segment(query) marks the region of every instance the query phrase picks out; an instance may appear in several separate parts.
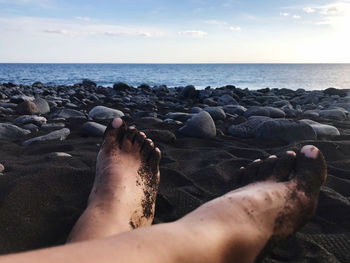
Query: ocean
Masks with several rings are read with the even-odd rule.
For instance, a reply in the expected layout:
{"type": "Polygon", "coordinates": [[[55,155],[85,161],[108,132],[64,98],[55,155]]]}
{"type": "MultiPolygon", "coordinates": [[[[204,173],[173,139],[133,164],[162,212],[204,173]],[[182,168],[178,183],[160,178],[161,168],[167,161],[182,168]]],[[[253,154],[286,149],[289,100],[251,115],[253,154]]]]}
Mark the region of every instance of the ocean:
{"type": "Polygon", "coordinates": [[[70,85],[81,82],[84,79],[89,79],[102,86],[112,86],[117,82],[124,82],[136,87],[141,84],[145,83],[151,86],[160,85],[166,85],[169,87],[176,87],[189,85],[193,85],[200,89],[210,86],[214,88],[229,85],[234,85],[240,88],[258,89],[267,87],[272,88],[287,88],[295,90],[301,88],[308,90],[318,90],[333,87],[343,89],[350,89],[350,64],[42,64],[10,63],[0,63],[0,83],[5,83],[10,82],[18,84],[25,84],[30,85],[37,81],[41,82],[48,85],[70,85]]]}

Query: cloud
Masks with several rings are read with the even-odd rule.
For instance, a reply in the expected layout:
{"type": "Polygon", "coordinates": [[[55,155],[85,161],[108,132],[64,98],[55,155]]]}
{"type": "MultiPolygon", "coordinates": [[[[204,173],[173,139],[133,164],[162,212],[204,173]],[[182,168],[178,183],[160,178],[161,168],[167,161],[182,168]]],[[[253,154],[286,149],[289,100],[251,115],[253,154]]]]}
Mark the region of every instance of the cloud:
{"type": "Polygon", "coordinates": [[[33,17],[13,17],[11,18],[0,18],[0,33],[4,31],[12,32],[16,34],[20,33],[24,33],[32,35],[44,34],[48,34],[66,37],[88,37],[92,36],[96,37],[111,36],[126,36],[137,37],[141,36],[145,37],[160,36],[163,34],[160,30],[153,28],[148,28],[141,26],[118,25],[114,24],[93,23],[85,19],[86,23],[81,23],[75,19],[57,19],[33,17]]]}
{"type": "Polygon", "coordinates": [[[241,27],[237,26],[232,26],[231,25],[230,30],[235,31],[241,31],[241,27]]]}
{"type": "Polygon", "coordinates": [[[299,15],[293,15],[292,17],[295,19],[300,19],[302,17],[299,15]]]}
{"type": "Polygon", "coordinates": [[[188,30],[179,32],[177,33],[181,36],[200,37],[203,37],[208,35],[208,33],[203,31],[197,30],[188,30]]]}
{"type": "Polygon", "coordinates": [[[301,10],[307,13],[314,13],[315,11],[315,9],[310,7],[305,7],[301,10]]]}
{"type": "Polygon", "coordinates": [[[322,7],[320,13],[322,14],[329,15],[333,15],[337,14],[341,12],[341,9],[337,6],[328,6],[327,8],[327,6],[323,8],[322,7]]]}
{"type": "Polygon", "coordinates": [[[205,24],[216,25],[223,26],[228,25],[228,23],[224,21],[214,20],[207,20],[203,22],[207,23],[205,24]]]}
{"type": "Polygon", "coordinates": [[[331,4],[323,6],[319,6],[318,9],[320,14],[323,15],[320,22],[319,20],[316,24],[317,25],[327,25],[332,27],[335,31],[340,32],[345,35],[347,36],[349,35],[350,15],[350,1],[340,1],[342,2],[338,2],[331,4]]]}
{"type": "Polygon", "coordinates": [[[106,36],[112,36],[110,37],[117,36],[126,36],[130,35],[132,36],[136,36],[151,37],[152,35],[151,33],[147,32],[134,32],[130,33],[132,32],[114,31],[108,31],[103,33],[106,36]]]}
{"type": "Polygon", "coordinates": [[[64,29],[59,29],[61,30],[43,30],[43,32],[51,34],[61,34],[65,35],[69,33],[70,32],[64,29]]]}
{"type": "Polygon", "coordinates": [[[286,17],[290,15],[290,14],[285,12],[281,12],[280,15],[281,16],[286,17]]]}
{"type": "Polygon", "coordinates": [[[88,21],[92,20],[88,17],[77,16],[76,18],[75,16],[75,19],[84,21],[88,21]]]}

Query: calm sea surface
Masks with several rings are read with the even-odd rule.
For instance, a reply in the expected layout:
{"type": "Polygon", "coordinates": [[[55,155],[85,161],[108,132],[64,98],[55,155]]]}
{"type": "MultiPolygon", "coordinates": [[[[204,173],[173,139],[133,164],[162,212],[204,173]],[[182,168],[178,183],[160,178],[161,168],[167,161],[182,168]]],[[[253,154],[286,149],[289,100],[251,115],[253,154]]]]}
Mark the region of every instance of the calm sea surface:
{"type": "Polygon", "coordinates": [[[234,85],[241,88],[259,89],[268,87],[273,88],[285,88],[294,89],[303,88],[308,90],[319,89],[325,89],[330,87],[341,88],[350,88],[350,64],[0,64],[0,83],[10,82],[18,84],[31,84],[38,81],[51,85],[68,85],[81,82],[85,78],[95,81],[98,85],[107,86],[111,86],[116,82],[125,82],[131,85],[136,86],[146,83],[152,86],[164,84],[170,87],[183,86],[191,84],[199,88],[203,88],[207,86],[216,87],[228,85],[234,85]]]}

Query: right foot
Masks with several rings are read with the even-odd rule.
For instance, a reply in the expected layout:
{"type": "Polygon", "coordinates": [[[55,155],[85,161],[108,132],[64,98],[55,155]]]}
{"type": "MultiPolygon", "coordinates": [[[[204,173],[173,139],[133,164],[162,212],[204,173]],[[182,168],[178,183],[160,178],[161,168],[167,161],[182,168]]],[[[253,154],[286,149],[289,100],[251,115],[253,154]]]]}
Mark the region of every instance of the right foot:
{"type": "Polygon", "coordinates": [[[321,152],[315,146],[304,146],[299,153],[288,152],[282,157],[272,156],[264,161],[257,160],[245,168],[241,168],[241,175],[245,177],[243,181],[251,184],[228,193],[204,205],[193,212],[191,216],[184,217],[184,221],[190,221],[194,219],[203,223],[210,222],[207,226],[209,234],[211,225],[216,225],[214,233],[221,229],[224,236],[222,246],[226,247],[225,260],[230,263],[234,258],[240,262],[252,262],[264,248],[269,249],[298,230],[310,220],[316,209],[320,188],[325,182],[327,173],[325,160],[321,152]],[[238,256],[237,251],[241,252],[238,256]],[[241,257],[243,254],[246,258],[241,257]]]}
{"type": "Polygon", "coordinates": [[[118,221],[117,223],[122,224],[125,231],[133,229],[138,227],[151,225],[154,216],[155,202],[159,181],[159,172],[160,150],[154,147],[152,140],[146,138],[145,134],[136,130],[136,128],[132,127],[127,128],[125,123],[119,118],[113,120],[106,130],[103,143],[97,157],[95,182],[89,198],[89,207],[95,207],[115,217],[118,221]]]}

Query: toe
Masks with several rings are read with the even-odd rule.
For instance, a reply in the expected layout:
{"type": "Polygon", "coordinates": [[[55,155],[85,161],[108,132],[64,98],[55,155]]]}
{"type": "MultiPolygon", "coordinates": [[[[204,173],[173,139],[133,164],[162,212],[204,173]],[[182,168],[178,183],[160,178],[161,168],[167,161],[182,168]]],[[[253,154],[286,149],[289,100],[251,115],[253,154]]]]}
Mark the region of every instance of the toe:
{"type": "Polygon", "coordinates": [[[150,155],[154,150],[154,144],[152,140],[148,138],[149,139],[145,139],[145,140],[142,147],[141,152],[141,156],[142,156],[144,161],[148,162],[149,157],[150,155]]]}
{"type": "Polygon", "coordinates": [[[135,150],[140,151],[142,148],[144,142],[146,138],[146,137],[145,133],[141,132],[137,132],[135,136],[135,137],[133,145],[135,149],[135,150]]]}
{"type": "Polygon", "coordinates": [[[296,156],[295,152],[291,151],[289,151],[278,157],[278,162],[276,162],[272,172],[273,177],[274,177],[279,181],[281,182],[289,180],[292,175],[292,173],[294,169],[296,156]]]}
{"type": "Polygon", "coordinates": [[[150,153],[149,158],[149,162],[151,170],[152,173],[157,175],[158,181],[159,183],[159,165],[161,157],[161,152],[159,148],[157,147],[150,153]]]}
{"type": "Polygon", "coordinates": [[[304,191],[307,195],[311,195],[318,194],[320,188],[325,182],[327,174],[327,169],[325,160],[323,154],[319,150],[319,149],[314,146],[310,145],[305,145],[300,151],[297,155],[295,169],[296,169],[295,178],[300,189],[304,191]]]}
{"type": "Polygon", "coordinates": [[[104,134],[102,148],[107,150],[118,146],[120,147],[121,143],[123,139],[126,128],[126,124],[123,120],[119,118],[114,118],[109,124],[106,129],[104,134]]]}
{"type": "Polygon", "coordinates": [[[272,176],[274,167],[276,163],[278,160],[277,156],[273,155],[270,156],[270,157],[265,160],[264,161],[260,166],[258,171],[256,177],[258,181],[265,180],[270,177],[272,176]]]}
{"type": "Polygon", "coordinates": [[[123,150],[128,151],[129,151],[133,150],[133,146],[135,138],[138,132],[136,128],[131,126],[126,129],[123,141],[123,147],[122,145],[123,150]]]}
{"type": "Polygon", "coordinates": [[[262,163],[262,161],[261,159],[257,159],[244,168],[240,169],[240,185],[244,185],[257,181],[257,178],[256,178],[258,170],[262,163]]]}

